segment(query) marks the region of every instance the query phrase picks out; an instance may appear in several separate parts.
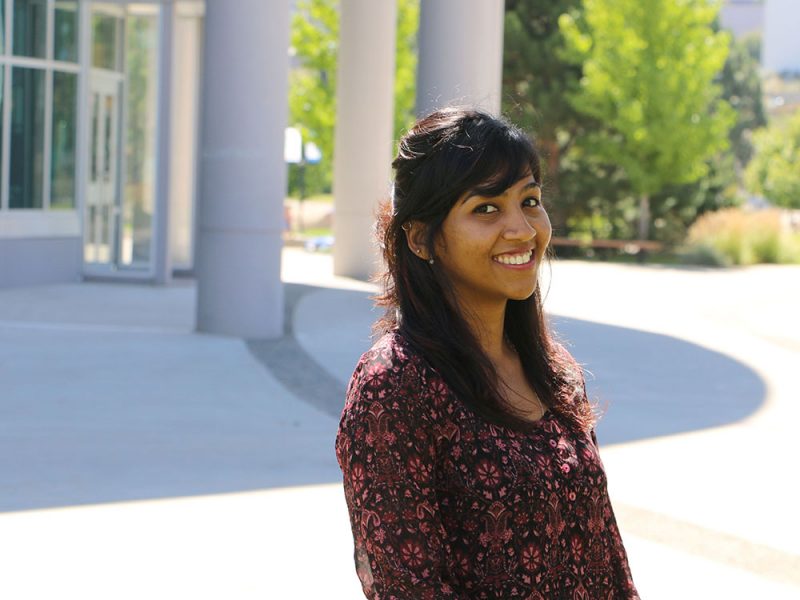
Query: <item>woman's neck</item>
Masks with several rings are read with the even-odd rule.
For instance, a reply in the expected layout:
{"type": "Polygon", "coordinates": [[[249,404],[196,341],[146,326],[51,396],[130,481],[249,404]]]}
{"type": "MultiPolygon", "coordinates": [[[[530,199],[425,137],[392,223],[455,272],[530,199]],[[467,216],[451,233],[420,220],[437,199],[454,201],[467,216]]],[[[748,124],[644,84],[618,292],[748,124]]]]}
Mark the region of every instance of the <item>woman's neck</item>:
{"type": "Polygon", "coordinates": [[[508,357],[509,348],[505,342],[504,326],[505,316],[505,303],[491,306],[483,306],[479,309],[475,307],[462,307],[462,313],[469,328],[475,337],[480,347],[493,364],[498,365],[508,357]]]}

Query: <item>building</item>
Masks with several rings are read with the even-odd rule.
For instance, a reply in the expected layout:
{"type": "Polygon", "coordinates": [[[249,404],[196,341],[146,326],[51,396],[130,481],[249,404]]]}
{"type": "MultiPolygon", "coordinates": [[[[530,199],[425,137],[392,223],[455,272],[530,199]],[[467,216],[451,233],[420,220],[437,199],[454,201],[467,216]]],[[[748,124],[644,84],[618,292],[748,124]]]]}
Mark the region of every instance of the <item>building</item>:
{"type": "Polygon", "coordinates": [[[722,27],[729,30],[738,38],[754,34],[761,34],[763,29],[764,17],[764,4],[762,0],[726,0],[720,11],[719,19],[722,27]]]}
{"type": "Polygon", "coordinates": [[[768,0],[765,4],[764,12],[765,16],[762,51],[762,66],[766,72],[792,76],[800,76],[800,38],[797,34],[800,23],[800,3],[796,0],[768,0]]]}
{"type": "Polygon", "coordinates": [[[720,22],[723,27],[729,30],[738,38],[758,34],[762,39],[761,65],[766,73],[793,76],[800,74],[800,38],[795,34],[800,24],[800,3],[796,0],[727,0],[720,10],[720,22]]]}
{"type": "MultiPolygon", "coordinates": [[[[0,0],[0,287],[92,280],[130,281],[166,284],[175,273],[190,272],[198,279],[198,330],[252,337],[281,335],[283,314],[280,257],[286,170],[283,161],[283,134],[286,124],[290,0],[0,0]]],[[[368,236],[374,205],[389,189],[396,6],[393,0],[341,0],[336,176],[335,268],[339,274],[367,275],[375,255],[368,236]]],[[[502,55],[503,0],[421,0],[419,105],[427,108],[457,100],[499,108],[502,55]]]]}
{"type": "Polygon", "coordinates": [[[196,166],[199,66],[203,3],[189,0],[176,1],[167,12],[161,3],[142,3],[28,0],[1,0],[0,5],[0,166],[0,287],[96,278],[164,281],[167,263],[180,270],[193,268],[193,214],[196,166]],[[172,229],[166,233],[158,206],[168,202],[172,229]],[[169,82],[164,79],[165,72],[175,73],[169,82]],[[171,53],[172,65],[164,64],[171,53]]]}

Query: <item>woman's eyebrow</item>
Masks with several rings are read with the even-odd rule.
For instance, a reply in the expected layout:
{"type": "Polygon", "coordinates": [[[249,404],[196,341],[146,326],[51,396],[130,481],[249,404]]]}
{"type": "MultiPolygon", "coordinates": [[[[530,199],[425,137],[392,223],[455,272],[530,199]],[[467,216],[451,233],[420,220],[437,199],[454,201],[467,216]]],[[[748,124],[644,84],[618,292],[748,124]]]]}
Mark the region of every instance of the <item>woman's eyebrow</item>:
{"type": "MultiPolygon", "coordinates": [[[[461,204],[468,202],[471,198],[483,196],[482,190],[472,190],[469,194],[465,196],[461,202],[461,204]]],[[[523,186],[522,190],[523,192],[532,189],[537,188],[541,189],[541,185],[537,182],[533,181],[523,186]]],[[[508,190],[505,191],[501,196],[506,194],[508,190]]]]}
{"type": "Polygon", "coordinates": [[[530,189],[539,188],[541,191],[541,185],[537,182],[534,181],[527,184],[523,187],[523,191],[526,191],[530,189]]]}

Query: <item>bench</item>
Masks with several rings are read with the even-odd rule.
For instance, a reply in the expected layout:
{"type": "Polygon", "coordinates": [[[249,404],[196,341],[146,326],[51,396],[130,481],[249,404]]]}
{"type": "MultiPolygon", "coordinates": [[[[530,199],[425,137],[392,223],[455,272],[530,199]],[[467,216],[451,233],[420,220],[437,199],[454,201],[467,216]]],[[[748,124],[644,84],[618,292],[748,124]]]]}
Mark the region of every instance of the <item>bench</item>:
{"type": "Polygon", "coordinates": [[[638,254],[642,251],[660,251],[663,247],[663,243],[650,240],[622,240],[594,239],[589,241],[560,237],[553,237],[551,240],[551,245],[556,246],[601,249],[612,249],[621,250],[628,254],[638,254]]]}

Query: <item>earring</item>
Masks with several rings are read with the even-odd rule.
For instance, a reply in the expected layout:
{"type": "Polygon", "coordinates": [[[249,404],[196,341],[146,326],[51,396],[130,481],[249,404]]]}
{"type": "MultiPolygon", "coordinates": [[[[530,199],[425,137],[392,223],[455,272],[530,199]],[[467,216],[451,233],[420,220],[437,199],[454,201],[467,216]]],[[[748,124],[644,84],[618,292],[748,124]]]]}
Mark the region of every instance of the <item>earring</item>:
{"type": "Polygon", "coordinates": [[[429,264],[432,265],[433,265],[435,261],[434,262],[434,258],[430,258],[428,261],[429,264]]]}

